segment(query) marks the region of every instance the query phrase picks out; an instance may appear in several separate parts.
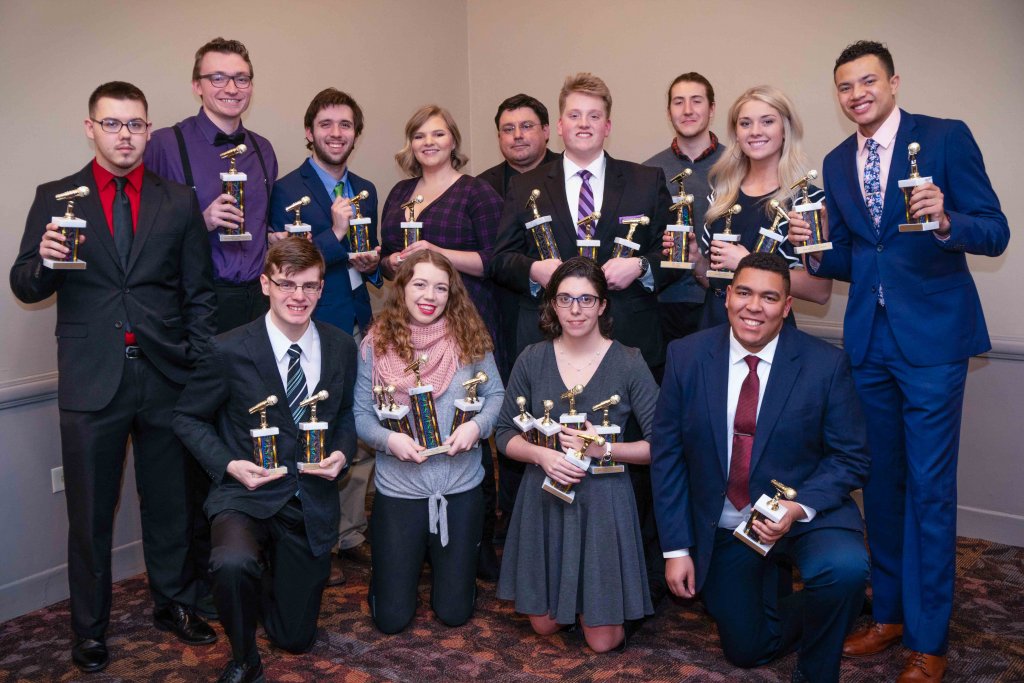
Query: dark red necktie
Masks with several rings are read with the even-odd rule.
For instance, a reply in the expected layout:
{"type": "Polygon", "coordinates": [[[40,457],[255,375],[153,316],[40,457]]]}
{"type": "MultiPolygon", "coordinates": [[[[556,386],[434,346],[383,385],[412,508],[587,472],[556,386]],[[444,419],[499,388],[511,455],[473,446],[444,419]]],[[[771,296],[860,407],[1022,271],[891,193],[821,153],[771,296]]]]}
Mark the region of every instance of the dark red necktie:
{"type": "Polygon", "coordinates": [[[759,391],[759,380],[757,372],[758,356],[748,355],[744,359],[749,369],[741,387],[734,420],[734,431],[727,489],[727,497],[737,510],[742,510],[749,505],[749,476],[750,462],[755,431],[759,391]]]}

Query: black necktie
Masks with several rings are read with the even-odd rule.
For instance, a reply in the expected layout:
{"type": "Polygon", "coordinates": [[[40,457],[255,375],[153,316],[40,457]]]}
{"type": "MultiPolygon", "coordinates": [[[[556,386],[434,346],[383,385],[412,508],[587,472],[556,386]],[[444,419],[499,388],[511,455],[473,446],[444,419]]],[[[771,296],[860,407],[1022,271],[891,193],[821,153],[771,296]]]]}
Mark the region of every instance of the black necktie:
{"type": "Polygon", "coordinates": [[[112,216],[114,242],[121,261],[122,267],[126,269],[133,239],[132,211],[130,201],[125,191],[125,187],[127,183],[127,177],[115,177],[116,192],[113,203],[112,216]]]}
{"type": "Polygon", "coordinates": [[[301,422],[307,408],[298,406],[300,402],[306,398],[307,386],[305,375],[300,363],[301,347],[297,344],[292,344],[288,350],[289,360],[287,375],[286,398],[295,423],[301,422]]]}
{"type": "Polygon", "coordinates": [[[226,134],[221,131],[218,131],[215,136],[214,143],[213,141],[214,146],[220,146],[226,144],[231,144],[232,146],[236,146],[244,141],[244,132],[240,131],[232,134],[226,134]]]}

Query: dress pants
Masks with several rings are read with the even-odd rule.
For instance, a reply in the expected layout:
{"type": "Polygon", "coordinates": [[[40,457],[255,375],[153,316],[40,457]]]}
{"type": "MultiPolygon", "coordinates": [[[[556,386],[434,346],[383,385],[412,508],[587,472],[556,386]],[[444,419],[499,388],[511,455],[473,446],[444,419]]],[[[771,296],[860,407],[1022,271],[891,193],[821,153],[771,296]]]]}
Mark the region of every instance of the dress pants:
{"type": "Polygon", "coordinates": [[[873,616],[878,623],[904,624],[903,644],[914,650],[939,656],[946,653],[954,589],[956,542],[957,467],[963,402],[968,361],[925,367],[912,367],[900,350],[883,307],[877,308],[865,362],[853,369],[853,378],[864,408],[871,454],[871,470],[864,491],[865,514],[872,561],[873,616]]]}
{"type": "Polygon", "coordinates": [[[192,511],[187,503],[186,464],[191,458],[171,429],[172,411],[183,388],[168,379],[145,358],[125,359],[120,385],[110,404],[98,411],[60,410],[62,457],[69,524],[68,563],[72,628],[78,638],[103,639],[109,620],[111,600],[111,554],[113,523],[121,486],[128,436],[132,439],[137,491],[140,497],[143,550],[151,595],[158,609],[174,601],[192,607],[196,598],[190,550],[192,511]]]}
{"type": "Polygon", "coordinates": [[[806,680],[823,683],[838,681],[843,640],[862,607],[868,571],[868,560],[861,533],[852,530],[826,527],[782,538],[765,558],[733,536],[732,530],[716,529],[711,562],[701,595],[710,614],[716,620],[725,658],[737,666],[746,668],[763,665],[798,648],[797,665],[806,680]],[[791,562],[799,569],[804,585],[802,590],[790,594],[783,572],[789,572],[784,562],[791,562]]]}
{"type": "Polygon", "coordinates": [[[251,282],[236,284],[218,281],[213,284],[216,297],[216,311],[217,333],[221,334],[253,321],[266,314],[269,308],[268,301],[263,294],[259,278],[251,282]]]}
{"type": "Polygon", "coordinates": [[[345,476],[339,480],[340,517],[338,546],[341,551],[357,547],[366,541],[368,522],[366,514],[366,501],[368,489],[374,473],[375,455],[360,440],[350,466],[345,476]]]}
{"type": "Polygon", "coordinates": [[[210,571],[213,578],[213,594],[222,625],[230,641],[234,662],[254,664],[260,660],[255,635],[258,617],[262,620],[267,635],[273,644],[291,653],[302,653],[311,649],[315,641],[322,594],[330,574],[330,552],[314,557],[309,547],[299,498],[294,498],[269,519],[257,519],[236,510],[225,510],[215,515],[211,524],[212,545],[210,571]]]}

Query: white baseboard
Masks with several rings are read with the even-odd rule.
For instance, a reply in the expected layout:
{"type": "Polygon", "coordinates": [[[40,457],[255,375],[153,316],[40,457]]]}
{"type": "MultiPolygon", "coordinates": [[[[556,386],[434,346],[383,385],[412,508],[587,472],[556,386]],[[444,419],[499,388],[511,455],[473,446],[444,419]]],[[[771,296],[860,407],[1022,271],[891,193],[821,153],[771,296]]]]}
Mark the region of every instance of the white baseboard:
{"type": "Polygon", "coordinates": [[[976,538],[1013,546],[1024,547],[1024,516],[965,506],[958,506],[957,535],[962,536],[976,538]]]}

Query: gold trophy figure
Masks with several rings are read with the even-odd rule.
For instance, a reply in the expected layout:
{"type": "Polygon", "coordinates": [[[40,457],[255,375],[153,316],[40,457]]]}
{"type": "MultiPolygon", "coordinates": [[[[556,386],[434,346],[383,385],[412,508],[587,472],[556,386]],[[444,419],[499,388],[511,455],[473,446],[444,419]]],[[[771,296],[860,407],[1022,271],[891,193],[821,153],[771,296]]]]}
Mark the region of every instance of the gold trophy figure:
{"type": "Polygon", "coordinates": [[[644,215],[637,215],[635,216],[625,216],[619,218],[619,223],[628,226],[627,234],[625,238],[617,236],[614,240],[615,244],[612,253],[612,258],[626,258],[630,257],[641,248],[640,244],[633,241],[634,233],[640,225],[646,226],[650,224],[650,219],[644,215]]]}
{"type": "Polygon", "coordinates": [[[661,266],[666,268],[691,270],[695,267],[694,263],[687,260],[690,242],[693,236],[692,215],[692,205],[694,198],[692,194],[682,194],[673,198],[679,200],[669,208],[677,213],[677,223],[666,226],[666,231],[672,236],[672,243],[667,260],[661,261],[661,266]]]}
{"type": "Polygon", "coordinates": [[[778,227],[781,222],[788,220],[788,216],[777,199],[772,199],[769,203],[769,207],[774,217],[771,225],[769,229],[759,228],[759,237],[754,249],[754,253],[775,253],[781,243],[785,240],[785,236],[779,231],[778,227]]]}
{"type": "MultiPolygon", "coordinates": [[[[740,235],[732,233],[731,225],[733,217],[741,212],[742,208],[739,204],[736,204],[725,213],[725,226],[723,232],[713,234],[713,240],[735,243],[740,241],[740,235]]],[[[706,274],[707,278],[715,278],[732,280],[734,276],[734,271],[722,268],[722,270],[708,270],[706,274]]]]}
{"type": "Polygon", "coordinates": [[[793,211],[801,214],[802,218],[809,223],[811,230],[811,235],[802,245],[794,248],[794,253],[799,254],[815,253],[832,249],[832,243],[824,240],[820,210],[823,205],[821,201],[811,202],[809,195],[809,183],[818,177],[818,171],[810,170],[807,174],[794,183],[789,190],[800,189],[799,203],[792,207],[793,211]]]}
{"type": "Polygon", "coordinates": [[[57,226],[61,235],[65,238],[64,244],[68,247],[69,253],[62,259],[53,259],[45,258],[41,261],[45,267],[56,270],[86,270],[86,262],[78,258],[81,233],[87,226],[86,221],[74,215],[74,200],[90,195],[90,189],[85,185],[56,195],[55,198],[58,202],[67,201],[65,215],[61,217],[52,217],[51,222],[57,226]]]}
{"type": "Polygon", "coordinates": [[[578,430],[584,429],[587,415],[586,413],[577,413],[575,403],[576,396],[583,391],[583,385],[577,384],[565,392],[560,395],[560,398],[569,402],[569,411],[560,415],[559,422],[563,427],[567,427],[578,430]]]}
{"type": "Polygon", "coordinates": [[[584,233],[584,237],[576,241],[579,253],[579,255],[596,261],[600,244],[600,240],[594,239],[596,224],[601,215],[599,211],[594,212],[580,219],[576,224],[578,231],[581,227],[584,233]]]}
{"type": "Polygon", "coordinates": [[[421,369],[428,359],[428,354],[423,354],[417,358],[405,368],[404,373],[414,372],[416,380],[415,386],[409,389],[409,396],[416,427],[418,443],[426,449],[420,452],[421,456],[430,456],[436,454],[445,453],[450,450],[450,446],[443,445],[437,419],[437,413],[433,397],[433,387],[422,382],[420,375],[421,369]]]}
{"type": "MultiPolygon", "coordinates": [[[[571,449],[562,456],[566,461],[585,472],[590,466],[592,458],[585,454],[592,442],[600,447],[606,445],[605,438],[599,435],[580,434],[579,437],[583,442],[582,450],[578,451],[571,449]]],[[[570,504],[574,501],[576,493],[572,489],[572,485],[565,485],[554,482],[550,477],[545,477],[542,487],[545,491],[570,504]]]]}
{"type": "Polygon", "coordinates": [[[287,468],[278,465],[277,446],[276,439],[280,429],[268,426],[267,415],[267,409],[277,404],[278,400],[275,395],[271,395],[247,410],[249,414],[259,413],[260,427],[249,431],[253,442],[253,453],[256,464],[262,467],[271,474],[287,473],[287,468]]]}
{"type": "Polygon", "coordinates": [[[349,229],[348,233],[350,254],[357,254],[368,253],[372,251],[370,239],[369,227],[372,222],[372,218],[362,216],[359,203],[366,200],[370,197],[368,190],[363,190],[349,200],[354,208],[355,215],[349,222],[349,229]]]}
{"type": "Polygon", "coordinates": [[[605,438],[605,453],[601,460],[592,469],[592,473],[596,475],[624,472],[624,466],[614,461],[611,455],[611,444],[619,442],[621,431],[621,427],[610,422],[610,409],[620,403],[620,396],[616,394],[592,407],[593,411],[603,410],[602,423],[595,428],[596,433],[605,438]]]}
{"type": "Polygon", "coordinates": [[[462,383],[462,387],[466,389],[466,397],[455,401],[455,411],[451,431],[471,420],[483,407],[484,399],[477,397],[478,387],[489,379],[485,372],[479,371],[470,379],[462,383]]]}
{"type": "Polygon", "coordinates": [[[774,497],[770,498],[763,493],[758,500],[752,507],[750,516],[734,530],[733,534],[752,549],[764,556],[770,551],[774,544],[764,543],[752,528],[753,522],[768,519],[776,523],[780,521],[786,513],[786,509],[779,505],[780,496],[790,501],[795,500],[797,495],[796,490],[773,479],[770,481],[776,490],[774,497]]]}
{"type": "Polygon", "coordinates": [[[415,208],[416,204],[421,204],[424,200],[423,195],[416,195],[408,201],[402,204],[400,208],[407,212],[407,220],[399,224],[403,232],[403,244],[405,248],[421,239],[422,233],[423,223],[415,220],[415,208]]]}
{"type": "Polygon", "coordinates": [[[933,182],[933,178],[929,176],[922,177],[919,171],[917,157],[921,148],[919,143],[913,142],[908,145],[908,152],[910,164],[909,179],[899,180],[898,185],[903,191],[905,202],[907,223],[899,225],[899,232],[916,232],[937,230],[940,226],[938,216],[923,216],[919,218],[913,218],[910,211],[912,191],[917,186],[933,182]]]}
{"type": "Polygon", "coordinates": [[[526,207],[532,211],[534,218],[525,224],[525,228],[531,233],[538,250],[540,260],[554,259],[558,260],[562,259],[552,231],[552,219],[550,215],[541,216],[536,203],[541,194],[540,189],[533,189],[528,198],[526,207]]]}
{"type": "Polygon", "coordinates": [[[310,196],[304,196],[284,208],[285,212],[294,212],[295,216],[294,223],[284,225],[285,229],[290,235],[295,236],[311,233],[312,227],[308,224],[302,222],[301,215],[301,208],[309,205],[310,201],[310,196]]]}
{"type": "Polygon", "coordinates": [[[549,399],[542,401],[544,412],[543,417],[534,421],[534,425],[536,432],[536,444],[552,450],[559,450],[559,444],[558,435],[561,431],[561,425],[557,422],[551,419],[550,413],[554,406],[554,402],[549,399]]]}
{"type": "Polygon", "coordinates": [[[394,385],[381,386],[377,384],[372,390],[375,398],[374,407],[378,419],[384,427],[392,431],[414,437],[414,433],[408,418],[410,407],[400,405],[395,402],[393,394],[396,389],[394,385]]]}
{"type": "Polygon", "coordinates": [[[518,396],[515,401],[519,409],[519,413],[513,420],[527,442],[534,444],[538,443],[537,432],[535,429],[536,420],[526,409],[527,399],[523,396],[518,396]]]}
{"type": "Polygon", "coordinates": [[[325,400],[330,396],[327,390],[322,390],[300,402],[299,407],[310,407],[310,418],[308,422],[300,422],[298,426],[303,436],[304,452],[304,460],[297,463],[297,467],[300,472],[309,469],[318,469],[325,456],[325,438],[329,423],[318,421],[316,412],[318,402],[325,400]]]}
{"type": "MultiPolygon", "coordinates": [[[[220,178],[222,182],[222,193],[230,195],[235,198],[237,208],[244,213],[244,186],[248,176],[236,169],[236,157],[246,152],[247,148],[245,144],[240,144],[219,154],[220,158],[229,160],[230,165],[228,171],[220,174],[220,178]]],[[[219,235],[220,242],[252,241],[252,234],[245,232],[244,217],[237,226],[223,228],[219,235]]]]}

